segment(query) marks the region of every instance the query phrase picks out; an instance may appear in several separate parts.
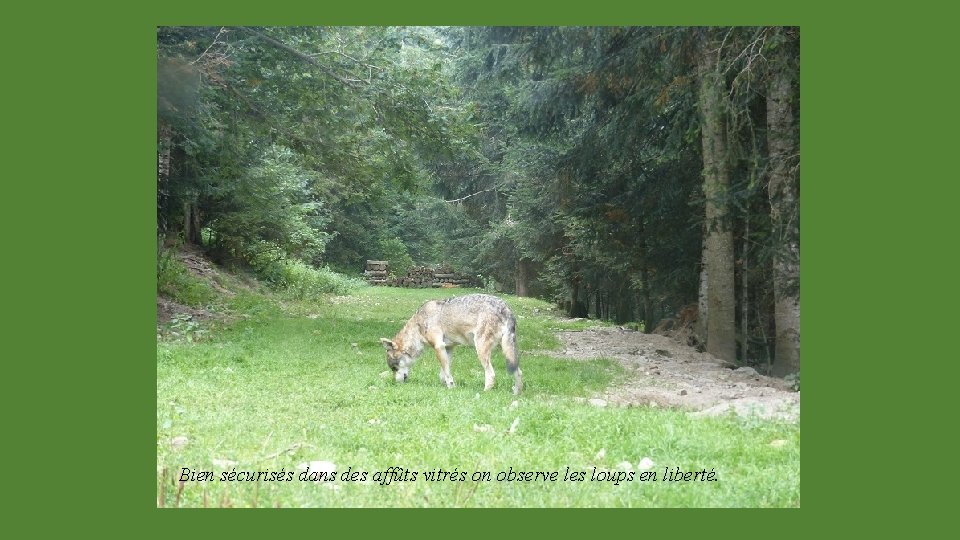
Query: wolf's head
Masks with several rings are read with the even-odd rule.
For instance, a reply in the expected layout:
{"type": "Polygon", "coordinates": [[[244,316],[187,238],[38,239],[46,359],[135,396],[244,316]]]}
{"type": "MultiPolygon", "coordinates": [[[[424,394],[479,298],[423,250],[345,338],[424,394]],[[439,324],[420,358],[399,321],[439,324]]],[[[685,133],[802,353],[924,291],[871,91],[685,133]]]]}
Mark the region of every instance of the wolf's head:
{"type": "Polygon", "coordinates": [[[390,369],[394,372],[396,382],[405,382],[408,377],[410,367],[414,361],[410,355],[405,352],[393,341],[386,338],[380,338],[381,343],[384,345],[387,355],[387,363],[390,369]]]}

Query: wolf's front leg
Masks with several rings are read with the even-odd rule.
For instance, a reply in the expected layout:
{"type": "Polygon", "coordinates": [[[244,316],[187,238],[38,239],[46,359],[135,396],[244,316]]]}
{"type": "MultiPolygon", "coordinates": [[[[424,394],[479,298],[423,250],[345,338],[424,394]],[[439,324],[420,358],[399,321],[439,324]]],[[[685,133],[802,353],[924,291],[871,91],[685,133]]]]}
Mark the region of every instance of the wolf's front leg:
{"type": "Polygon", "coordinates": [[[440,366],[439,378],[449,388],[453,388],[455,385],[454,380],[450,371],[450,360],[449,349],[441,345],[434,347],[440,366]]]}

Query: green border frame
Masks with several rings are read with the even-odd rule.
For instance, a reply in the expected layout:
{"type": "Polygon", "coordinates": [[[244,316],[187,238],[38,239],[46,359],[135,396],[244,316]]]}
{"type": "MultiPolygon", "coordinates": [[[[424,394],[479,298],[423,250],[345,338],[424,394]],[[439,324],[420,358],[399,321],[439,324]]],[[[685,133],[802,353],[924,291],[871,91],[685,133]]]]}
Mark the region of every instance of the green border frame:
{"type": "MultiPolygon", "coordinates": [[[[954,187],[919,202],[902,193],[885,193],[883,182],[918,178],[929,184],[944,176],[932,166],[890,167],[891,156],[907,153],[923,157],[947,145],[897,139],[882,141],[874,130],[920,129],[910,117],[882,112],[902,107],[897,93],[913,93],[922,60],[909,53],[919,47],[936,52],[951,49],[945,21],[911,29],[918,35],[889,35],[890,43],[863,35],[900,22],[892,10],[885,22],[856,6],[775,5],[765,1],[634,4],[600,1],[558,7],[555,3],[490,1],[470,6],[448,2],[393,3],[381,1],[308,6],[286,1],[255,4],[170,2],[146,6],[77,4],[51,13],[27,13],[23,7],[10,8],[7,21],[15,28],[4,36],[11,72],[25,75],[8,79],[11,129],[15,134],[3,215],[9,272],[5,280],[17,322],[6,329],[14,350],[7,360],[8,412],[23,452],[9,487],[25,505],[38,509],[33,526],[68,531],[91,527],[178,535],[188,531],[261,533],[294,525],[316,535],[363,533],[370,518],[381,535],[408,528],[417,535],[452,534],[475,522],[487,534],[527,530],[584,535],[614,527],[635,533],[661,532],[713,534],[729,526],[740,536],[776,536],[801,529],[800,511],[752,511],[749,517],[730,511],[697,511],[689,517],[629,510],[336,510],[257,517],[252,510],[235,513],[156,510],[154,475],[143,467],[154,460],[155,379],[154,292],[155,100],[154,27],[169,24],[788,24],[802,26],[802,141],[807,159],[803,178],[804,258],[803,285],[807,400],[804,409],[813,437],[805,452],[807,513],[817,518],[851,516],[878,524],[892,517],[855,508],[901,486],[879,482],[892,470],[883,460],[903,458],[887,447],[869,448],[867,439],[846,447],[851,436],[889,428],[891,405],[857,405],[857,390],[841,393],[830,388],[853,384],[866,362],[879,372],[894,355],[883,339],[863,341],[901,325],[905,314],[921,314],[922,302],[884,293],[924,250],[899,224],[909,219],[934,231],[945,226],[954,187]],[[893,81],[881,75],[891,62],[904,73],[893,81]],[[905,261],[879,256],[906,247],[905,261]],[[39,406],[40,419],[16,414],[39,406]],[[864,276],[863,266],[874,264],[877,271],[864,276]],[[886,209],[886,221],[868,219],[886,209]],[[883,312],[877,299],[893,299],[883,312]],[[33,22],[58,17],[58,24],[33,22]],[[877,95],[863,89],[875,83],[877,95]]],[[[933,104],[953,101],[947,89],[930,89],[922,103],[909,103],[915,115],[937,114],[933,104]]],[[[882,390],[896,374],[881,382],[875,373],[851,388],[882,390]]],[[[929,281],[947,283],[948,268],[931,268],[929,281]]],[[[936,355],[930,345],[920,345],[910,356],[936,355]]],[[[915,295],[937,294],[921,285],[915,295]]]]}

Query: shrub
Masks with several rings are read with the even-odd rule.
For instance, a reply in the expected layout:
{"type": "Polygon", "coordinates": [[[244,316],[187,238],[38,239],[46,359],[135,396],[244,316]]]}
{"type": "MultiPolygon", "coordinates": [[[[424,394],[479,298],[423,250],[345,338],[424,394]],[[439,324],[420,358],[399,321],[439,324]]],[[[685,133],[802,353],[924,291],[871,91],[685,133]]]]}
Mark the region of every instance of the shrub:
{"type": "Polygon", "coordinates": [[[284,266],[286,262],[287,257],[283,250],[274,244],[267,242],[259,242],[247,250],[245,256],[258,278],[266,282],[276,289],[283,288],[286,275],[284,266]]]}
{"type": "Polygon", "coordinates": [[[385,260],[389,262],[389,268],[391,273],[395,275],[405,275],[410,268],[415,264],[409,253],[405,244],[398,238],[380,239],[379,252],[380,260],[385,260]]]}
{"type": "Polygon", "coordinates": [[[283,278],[279,288],[290,297],[297,299],[315,299],[325,294],[344,294],[366,285],[364,281],[358,278],[351,278],[335,272],[326,267],[317,269],[297,260],[285,260],[283,264],[283,278]]]}
{"type": "Polygon", "coordinates": [[[316,268],[300,260],[289,257],[278,245],[268,242],[258,242],[245,254],[257,276],[275,290],[295,299],[316,299],[325,294],[343,294],[367,284],[361,279],[348,277],[326,268],[316,268]]]}
{"type": "Polygon", "coordinates": [[[186,267],[176,256],[175,252],[169,251],[160,254],[158,258],[157,273],[157,293],[166,296],[181,304],[197,307],[208,304],[216,298],[216,293],[210,285],[198,277],[191,274],[186,267]]]}

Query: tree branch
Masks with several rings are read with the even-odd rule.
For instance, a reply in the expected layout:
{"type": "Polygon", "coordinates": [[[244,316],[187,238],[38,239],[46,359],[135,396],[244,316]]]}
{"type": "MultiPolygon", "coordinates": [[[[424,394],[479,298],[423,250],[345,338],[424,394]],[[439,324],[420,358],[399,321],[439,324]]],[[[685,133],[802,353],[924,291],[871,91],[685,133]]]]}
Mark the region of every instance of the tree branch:
{"type": "Polygon", "coordinates": [[[205,56],[210,50],[213,46],[217,44],[221,35],[226,31],[226,27],[221,27],[210,45],[194,60],[189,64],[195,64],[205,56]]]}
{"type": "Polygon", "coordinates": [[[316,59],[305,53],[287,45],[276,39],[266,35],[259,31],[249,27],[238,27],[241,29],[259,38],[276,47],[288,52],[305,61],[317,67],[329,76],[347,86],[355,87],[355,82],[362,82],[347,79],[336,74],[331,69],[317,61],[316,59]]]}
{"type": "Polygon", "coordinates": [[[331,50],[329,51],[322,51],[311,55],[311,57],[332,54],[336,54],[342,56],[351,60],[357,64],[366,67],[373,69],[377,69],[383,72],[386,68],[367,63],[366,61],[360,60],[340,51],[331,50]]]}
{"type": "Polygon", "coordinates": [[[449,203],[456,203],[461,202],[465,200],[476,195],[494,190],[494,188],[491,188],[483,190],[477,192],[457,199],[449,200],[444,200],[444,202],[449,203]]]}

